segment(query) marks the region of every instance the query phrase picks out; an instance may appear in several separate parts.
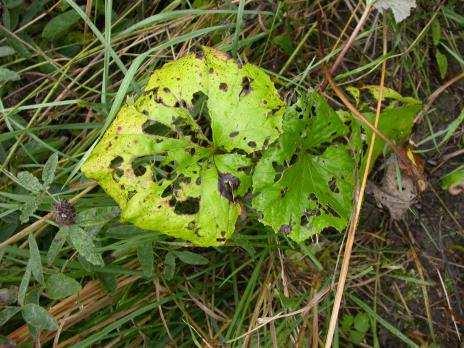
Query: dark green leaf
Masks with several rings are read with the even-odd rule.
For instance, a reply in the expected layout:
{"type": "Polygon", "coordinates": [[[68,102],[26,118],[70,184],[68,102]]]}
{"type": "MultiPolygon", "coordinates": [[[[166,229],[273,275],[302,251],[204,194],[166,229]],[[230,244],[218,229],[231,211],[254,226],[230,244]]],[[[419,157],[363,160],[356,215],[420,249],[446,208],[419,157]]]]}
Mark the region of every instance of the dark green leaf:
{"type": "Polygon", "coordinates": [[[21,307],[11,306],[7,306],[0,311],[0,327],[1,327],[16,314],[21,310],[21,307]]]}
{"type": "Polygon", "coordinates": [[[31,266],[31,270],[32,274],[37,281],[41,284],[44,284],[44,281],[43,272],[40,253],[35,239],[33,235],[34,234],[29,234],[28,238],[29,250],[29,261],[31,266]]]}
{"type": "Polygon", "coordinates": [[[140,263],[144,277],[150,277],[153,275],[154,267],[154,259],[153,246],[151,242],[144,242],[144,243],[137,247],[137,253],[138,259],[140,263]]]}
{"type": "Polygon", "coordinates": [[[20,75],[16,72],[6,68],[0,67],[0,82],[16,81],[20,79],[20,75]]]}
{"type": "Polygon", "coordinates": [[[44,330],[53,331],[58,329],[58,325],[55,319],[43,308],[36,304],[30,303],[23,306],[22,311],[22,315],[26,323],[39,330],[44,330]]]}
{"type": "Polygon", "coordinates": [[[94,265],[104,265],[104,263],[101,254],[97,250],[91,236],[87,232],[77,225],[74,225],[70,227],[68,236],[72,245],[73,245],[77,252],[89,262],[94,265]]]}
{"type": "Polygon", "coordinates": [[[173,278],[175,271],[176,261],[176,257],[173,252],[169,252],[165,255],[164,266],[164,275],[166,279],[166,280],[170,280],[173,278]]]}
{"type": "Polygon", "coordinates": [[[77,293],[82,288],[79,282],[74,279],[63,274],[59,273],[60,274],[54,274],[49,277],[46,282],[46,290],[49,297],[56,300],[68,297],[77,293]]]}
{"type": "Polygon", "coordinates": [[[80,21],[80,17],[77,12],[72,9],[58,15],[48,22],[45,26],[42,32],[42,37],[50,41],[54,41],[64,36],[70,29],[70,28],[80,21]]]}
{"type": "Polygon", "coordinates": [[[369,330],[370,326],[370,319],[367,313],[362,312],[358,312],[354,319],[354,328],[358,331],[365,333],[369,330]]]}
{"type": "Polygon", "coordinates": [[[193,252],[187,251],[174,251],[175,255],[183,262],[187,264],[194,265],[205,265],[209,263],[209,260],[203,256],[199,254],[193,252]]]}
{"type": "Polygon", "coordinates": [[[24,301],[29,284],[31,275],[31,265],[30,260],[27,265],[20,284],[18,292],[18,302],[21,306],[24,302],[24,301]]]}
{"type": "Polygon", "coordinates": [[[64,226],[59,229],[51,243],[47,254],[47,260],[49,265],[53,264],[54,261],[57,256],[61,250],[64,244],[69,233],[69,227],[65,226],[64,226]]]}
{"type": "Polygon", "coordinates": [[[46,188],[47,187],[52,183],[55,177],[55,172],[57,167],[58,161],[58,155],[57,153],[53,153],[48,159],[44,166],[42,173],[42,178],[43,184],[46,188]]]}
{"type": "Polygon", "coordinates": [[[43,188],[42,184],[40,183],[39,179],[29,172],[25,171],[21,171],[23,172],[19,172],[17,177],[19,184],[29,191],[36,193],[40,192],[43,188]]]}
{"type": "Polygon", "coordinates": [[[3,57],[9,56],[15,54],[15,50],[12,48],[8,46],[0,46],[0,58],[3,57]]]}

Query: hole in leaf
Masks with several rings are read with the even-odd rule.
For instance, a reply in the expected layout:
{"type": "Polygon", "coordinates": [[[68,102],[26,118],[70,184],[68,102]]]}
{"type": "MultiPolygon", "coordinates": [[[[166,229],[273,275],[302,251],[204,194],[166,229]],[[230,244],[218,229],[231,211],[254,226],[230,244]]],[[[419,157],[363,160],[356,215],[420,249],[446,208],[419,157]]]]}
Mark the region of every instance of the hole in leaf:
{"type": "Polygon", "coordinates": [[[147,134],[158,136],[165,136],[171,132],[171,129],[167,126],[163,124],[160,122],[152,120],[147,120],[142,126],[142,131],[147,134]]]}
{"type": "Polygon", "coordinates": [[[198,198],[189,197],[184,201],[177,201],[175,204],[174,208],[174,212],[177,214],[183,214],[192,215],[198,213],[200,205],[200,199],[198,198]]]}
{"type": "Polygon", "coordinates": [[[144,175],[146,172],[146,168],[148,165],[152,165],[152,162],[153,156],[143,156],[134,159],[131,164],[134,175],[138,177],[144,175]]]}
{"type": "Polygon", "coordinates": [[[200,127],[204,135],[208,140],[212,141],[212,137],[211,120],[209,115],[209,111],[207,105],[208,100],[208,96],[201,92],[196,92],[193,96],[192,100],[193,108],[191,112],[192,116],[200,127]]]}
{"type": "Polygon", "coordinates": [[[240,93],[240,96],[244,96],[249,94],[250,93],[252,89],[251,85],[251,81],[252,81],[249,77],[245,76],[246,77],[243,77],[241,85],[242,85],[242,89],[240,93]]]}
{"type": "Polygon", "coordinates": [[[335,177],[332,177],[328,184],[329,185],[329,189],[333,192],[335,193],[339,193],[339,189],[337,185],[335,177]]]}
{"type": "Polygon", "coordinates": [[[113,179],[115,179],[117,181],[124,173],[124,171],[120,168],[123,162],[123,158],[121,156],[117,156],[111,161],[109,166],[112,170],[113,168],[113,179]]]}

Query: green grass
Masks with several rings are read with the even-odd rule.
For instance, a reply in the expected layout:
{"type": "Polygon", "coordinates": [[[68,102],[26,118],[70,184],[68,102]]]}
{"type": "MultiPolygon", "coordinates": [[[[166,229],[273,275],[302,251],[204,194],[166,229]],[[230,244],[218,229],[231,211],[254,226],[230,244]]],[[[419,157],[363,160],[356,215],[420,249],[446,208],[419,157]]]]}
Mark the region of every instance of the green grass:
{"type": "MultiPolygon", "coordinates": [[[[300,91],[317,88],[324,79],[323,67],[332,65],[362,14],[363,5],[353,14],[356,1],[232,1],[190,0],[158,1],[4,1],[0,31],[0,66],[20,76],[6,82],[7,75],[0,72],[0,335],[29,347],[33,344],[19,307],[24,304],[37,304],[48,311],[64,327],[59,333],[43,330],[39,336],[43,346],[52,346],[54,339],[67,346],[237,346],[311,346],[312,341],[324,345],[343,251],[344,234],[328,230],[300,245],[258,223],[252,213],[237,225],[237,233],[223,248],[197,248],[186,242],[121,223],[113,213],[116,205],[102,190],[82,176],[80,168],[123,104],[139,95],[152,72],[201,44],[227,51],[236,61],[258,64],[270,74],[282,97],[290,104],[300,91]],[[57,225],[49,214],[58,200],[73,200],[76,213],[86,221],[85,229],[94,235],[91,251],[103,255],[104,267],[88,263],[69,243],[64,245],[50,263],[50,247],[60,243],[57,225]],[[82,288],[79,297],[69,302],[49,298],[47,289],[49,276],[60,272],[77,281],[82,288]],[[46,191],[32,195],[17,173],[27,170],[42,180],[45,164],[54,153],[59,158],[53,182],[46,191]],[[74,8],[77,23],[56,39],[43,38],[42,31],[52,19],[74,8]],[[27,221],[21,221],[21,210],[36,201],[37,207],[27,221]],[[90,13],[85,11],[86,3],[92,4],[90,13]],[[317,305],[310,301],[319,294],[317,305]]],[[[411,141],[415,152],[423,156],[433,190],[424,193],[402,221],[392,222],[387,211],[379,208],[368,195],[357,234],[333,346],[451,346],[458,346],[464,317],[462,300],[464,256],[462,249],[464,199],[440,189],[439,178],[462,164],[462,157],[447,156],[463,148],[463,84],[459,81],[445,90],[421,115],[423,121],[415,126],[411,141]],[[369,317],[369,329],[361,334],[343,323],[343,317],[369,317]]],[[[423,0],[404,23],[396,24],[390,12],[385,18],[373,12],[342,63],[334,81],[344,88],[379,84],[382,62],[387,61],[386,86],[427,103],[428,97],[448,80],[464,72],[464,7],[459,0],[436,3],[423,0]],[[387,25],[388,54],[382,54],[383,24],[387,25]],[[446,71],[436,62],[441,53],[447,61],[446,71]]],[[[376,161],[370,180],[378,183],[387,160],[383,156],[376,161]]],[[[363,97],[357,106],[365,112],[376,110],[375,98],[363,97]]],[[[347,111],[328,87],[324,93],[335,109],[347,111]]],[[[48,316],[38,316],[44,326],[48,316]]]]}

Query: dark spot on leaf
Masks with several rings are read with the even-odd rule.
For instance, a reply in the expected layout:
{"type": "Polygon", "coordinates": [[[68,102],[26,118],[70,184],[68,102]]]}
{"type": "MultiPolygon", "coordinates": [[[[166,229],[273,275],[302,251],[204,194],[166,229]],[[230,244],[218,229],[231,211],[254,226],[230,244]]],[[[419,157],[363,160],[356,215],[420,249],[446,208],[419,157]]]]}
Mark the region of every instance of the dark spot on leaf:
{"type": "Polygon", "coordinates": [[[249,175],[250,173],[251,175],[252,167],[250,166],[246,166],[238,168],[238,170],[243,172],[249,175]]]}
{"type": "Polygon", "coordinates": [[[208,72],[211,74],[215,71],[214,70],[212,67],[210,67],[208,72]]]}
{"type": "Polygon", "coordinates": [[[182,99],[177,101],[176,102],[174,105],[175,107],[179,107],[186,108],[187,106],[187,104],[185,100],[182,99]]]}
{"type": "Polygon", "coordinates": [[[256,148],[257,145],[256,142],[252,141],[249,141],[248,143],[248,147],[249,146],[253,148],[256,148]]]}
{"type": "Polygon", "coordinates": [[[287,234],[291,233],[292,229],[293,228],[289,225],[282,225],[281,227],[280,225],[279,231],[280,233],[287,234]]]}
{"type": "Polygon", "coordinates": [[[306,226],[309,222],[308,216],[305,214],[304,213],[301,217],[300,222],[300,226],[306,226]]]}
{"type": "Polygon", "coordinates": [[[317,110],[316,106],[313,104],[312,106],[311,104],[310,111],[311,116],[310,114],[311,118],[312,117],[316,116],[317,110]]]}
{"type": "Polygon", "coordinates": [[[219,88],[220,90],[225,92],[228,90],[228,86],[227,83],[222,82],[221,84],[220,82],[219,88]]]}
{"type": "Polygon", "coordinates": [[[142,110],[143,115],[146,115],[144,116],[149,117],[149,111],[145,109],[142,110]]]}
{"type": "Polygon", "coordinates": [[[201,177],[197,177],[196,181],[195,179],[195,184],[197,185],[201,185],[201,177]]]}
{"type": "Polygon", "coordinates": [[[164,87],[163,90],[165,93],[170,93],[170,89],[168,87],[164,87]]]}
{"type": "Polygon", "coordinates": [[[220,194],[231,202],[234,202],[234,191],[238,188],[240,184],[240,180],[236,177],[233,175],[229,173],[219,173],[218,187],[220,194]]]}
{"type": "Polygon", "coordinates": [[[283,198],[284,198],[288,191],[288,187],[284,187],[286,188],[281,189],[280,193],[280,197],[283,198]]]}
{"type": "Polygon", "coordinates": [[[130,190],[128,193],[128,199],[130,199],[138,192],[135,190],[130,190]]]}
{"type": "Polygon", "coordinates": [[[244,96],[249,94],[250,93],[252,89],[251,86],[251,82],[250,78],[245,76],[242,80],[242,89],[240,93],[240,96],[244,96]]]}
{"type": "Polygon", "coordinates": [[[237,136],[239,133],[239,131],[234,131],[230,133],[229,136],[229,137],[233,138],[237,136]]]}

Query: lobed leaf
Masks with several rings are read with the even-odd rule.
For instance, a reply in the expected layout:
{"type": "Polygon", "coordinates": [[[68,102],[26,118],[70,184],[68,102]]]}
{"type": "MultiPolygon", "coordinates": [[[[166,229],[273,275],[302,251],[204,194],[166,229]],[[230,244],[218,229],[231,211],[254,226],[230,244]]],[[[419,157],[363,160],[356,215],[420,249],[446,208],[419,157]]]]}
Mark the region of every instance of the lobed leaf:
{"type": "Polygon", "coordinates": [[[241,210],[238,198],[243,196],[251,187],[252,158],[280,135],[282,127],[283,104],[268,76],[255,66],[248,64],[240,67],[226,55],[209,48],[203,48],[154,72],[145,89],[145,93],[133,103],[127,104],[122,108],[111,126],[82,167],[82,171],[87,177],[97,180],[109,195],[114,198],[121,208],[121,219],[144,229],[153,230],[191,241],[195,244],[205,246],[223,244],[234,231],[237,218],[241,210]]]}
{"type": "Polygon", "coordinates": [[[321,96],[314,92],[302,97],[293,107],[289,108],[284,118],[284,130],[279,140],[265,151],[253,174],[253,207],[262,215],[260,220],[265,224],[270,226],[277,232],[288,234],[296,241],[302,241],[328,227],[333,227],[341,231],[346,225],[351,212],[354,181],[354,159],[350,152],[350,147],[340,140],[348,134],[349,129],[321,96]]]}

